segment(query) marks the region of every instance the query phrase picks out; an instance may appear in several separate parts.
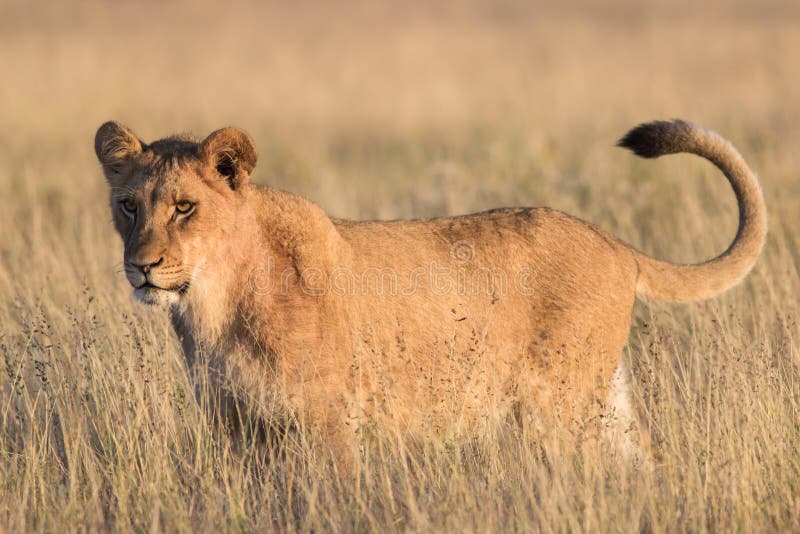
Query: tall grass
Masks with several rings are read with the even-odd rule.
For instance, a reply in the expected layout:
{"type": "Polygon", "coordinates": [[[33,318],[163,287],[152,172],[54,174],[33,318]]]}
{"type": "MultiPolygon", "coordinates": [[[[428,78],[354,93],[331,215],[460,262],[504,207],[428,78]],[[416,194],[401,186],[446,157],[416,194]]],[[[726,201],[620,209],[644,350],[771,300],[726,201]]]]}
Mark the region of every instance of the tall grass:
{"type": "Polygon", "coordinates": [[[0,140],[0,355],[0,526],[7,531],[46,530],[434,530],[786,530],[800,523],[800,331],[798,324],[800,85],[800,13],[793,2],[614,2],[586,1],[568,8],[544,4],[458,2],[389,4],[300,2],[296,4],[112,4],[90,0],[61,4],[0,3],[0,64],[3,68],[0,140]],[[654,446],[653,469],[640,469],[596,452],[596,428],[589,424],[578,434],[556,428],[543,439],[532,439],[510,425],[466,443],[407,443],[389,432],[376,437],[359,484],[333,473],[324,448],[293,435],[269,452],[217,435],[196,401],[165,315],[133,305],[121,268],[121,245],[112,230],[104,183],[90,147],[95,127],[111,117],[127,123],[147,140],[183,129],[202,134],[229,123],[252,132],[261,152],[255,180],[307,195],[338,217],[405,217],[460,213],[504,205],[550,205],[594,222],[660,258],[692,262],[722,251],[736,231],[735,202],[722,177],[708,165],[683,156],[643,162],[610,147],[618,136],[638,121],[676,116],[705,123],[732,139],[761,177],[770,214],[770,235],[762,259],[746,282],[714,301],[688,305],[637,304],[626,357],[634,371],[635,400],[654,446]]]}

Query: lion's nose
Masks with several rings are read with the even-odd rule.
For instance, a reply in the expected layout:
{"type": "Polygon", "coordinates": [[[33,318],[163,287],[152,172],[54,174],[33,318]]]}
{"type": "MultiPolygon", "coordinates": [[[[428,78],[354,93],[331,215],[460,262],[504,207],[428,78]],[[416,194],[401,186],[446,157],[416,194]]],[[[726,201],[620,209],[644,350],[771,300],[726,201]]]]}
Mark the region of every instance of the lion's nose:
{"type": "Polygon", "coordinates": [[[135,261],[131,262],[133,266],[139,269],[146,274],[150,272],[154,268],[158,266],[163,262],[163,256],[154,261],[137,262],[135,261]]]}

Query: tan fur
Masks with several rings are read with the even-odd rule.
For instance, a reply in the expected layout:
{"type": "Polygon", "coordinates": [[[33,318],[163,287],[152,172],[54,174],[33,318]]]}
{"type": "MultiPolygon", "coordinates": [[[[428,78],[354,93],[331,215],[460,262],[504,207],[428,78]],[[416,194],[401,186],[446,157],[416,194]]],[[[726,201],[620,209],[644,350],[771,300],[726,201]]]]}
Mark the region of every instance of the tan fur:
{"type": "MultiPolygon", "coordinates": [[[[710,159],[727,175],[739,200],[741,224],[733,245],[718,258],[696,266],[675,265],[651,259],[593,225],[547,208],[498,209],[471,215],[423,220],[353,222],[329,218],[318,206],[296,195],[248,183],[257,159],[248,134],[230,127],[216,132],[201,142],[178,136],[146,145],[124,126],[107,122],[98,131],[95,147],[109,181],[115,224],[125,242],[125,268],[132,285],[153,284],[134,291],[146,303],[168,305],[190,367],[206,366],[228,396],[251,408],[297,418],[322,431],[345,465],[354,457],[358,430],[366,424],[391,422],[409,435],[470,433],[494,419],[513,413],[566,421],[583,418],[609,393],[627,336],[635,296],[672,300],[707,298],[742,280],[759,255],[766,229],[765,210],[758,183],[737,151],[719,135],[683,121],[649,123],[631,131],[620,143],[647,157],[686,150],[710,159]],[[185,199],[195,204],[193,214],[178,215],[175,205],[185,199]],[[124,213],[120,201],[136,203],[136,214],[124,213]]],[[[626,410],[619,388],[628,383],[618,372],[611,401],[626,410]]]]}

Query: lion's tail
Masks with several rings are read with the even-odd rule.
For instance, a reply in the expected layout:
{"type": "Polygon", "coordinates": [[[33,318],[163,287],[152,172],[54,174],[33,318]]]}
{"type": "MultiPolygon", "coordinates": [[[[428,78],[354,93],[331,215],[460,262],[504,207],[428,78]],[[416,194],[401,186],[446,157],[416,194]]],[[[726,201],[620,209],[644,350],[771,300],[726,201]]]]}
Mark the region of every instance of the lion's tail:
{"type": "Polygon", "coordinates": [[[733,145],[718,134],[697,125],[680,120],[651,122],[635,127],[620,140],[618,145],[629,149],[641,157],[654,158],[667,154],[686,152],[704,157],[716,165],[727,177],[735,193],[739,208],[739,224],[736,236],[727,250],[715,258],[698,264],[683,265],[656,260],[636,251],[636,258],[639,268],[636,290],[637,296],[669,301],[688,301],[705,299],[716,295],[737,284],[747,275],[754,265],[764,244],[767,229],[766,210],[760,186],[756,177],[733,145]]]}

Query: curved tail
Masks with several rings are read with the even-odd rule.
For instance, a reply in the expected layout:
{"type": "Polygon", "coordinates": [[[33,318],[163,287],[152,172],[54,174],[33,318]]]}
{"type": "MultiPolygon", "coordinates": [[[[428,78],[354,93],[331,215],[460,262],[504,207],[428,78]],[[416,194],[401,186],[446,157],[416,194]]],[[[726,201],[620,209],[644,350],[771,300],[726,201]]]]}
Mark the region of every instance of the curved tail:
{"type": "Polygon", "coordinates": [[[635,251],[639,272],[636,288],[637,296],[675,302],[705,299],[716,295],[739,283],[753,267],[762,249],[767,231],[766,210],[760,186],[756,177],[733,145],[717,133],[694,124],[679,120],[651,122],[635,127],[619,141],[618,146],[628,148],[641,157],[654,158],[667,154],[686,152],[696,154],[714,163],[727,177],[735,193],[739,208],[739,224],[736,236],[727,250],[715,258],[698,264],[675,264],[657,260],[635,251]]]}

